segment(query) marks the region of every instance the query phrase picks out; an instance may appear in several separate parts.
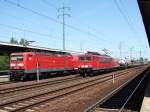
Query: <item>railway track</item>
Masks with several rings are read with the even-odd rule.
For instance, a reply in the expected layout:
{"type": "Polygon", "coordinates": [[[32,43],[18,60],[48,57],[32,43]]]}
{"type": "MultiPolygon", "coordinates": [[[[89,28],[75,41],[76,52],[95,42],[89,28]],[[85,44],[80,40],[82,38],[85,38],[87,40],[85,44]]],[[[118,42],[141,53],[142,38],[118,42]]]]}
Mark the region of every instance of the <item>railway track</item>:
{"type": "Polygon", "coordinates": [[[0,85],[12,84],[14,82],[8,82],[10,81],[6,82],[0,82],[0,85]]]}
{"type": "Polygon", "coordinates": [[[37,88],[45,86],[52,85],[65,82],[69,81],[78,80],[76,79],[81,79],[81,77],[77,76],[73,76],[75,77],[71,77],[63,79],[59,79],[57,80],[58,79],[51,81],[43,82],[39,83],[35,83],[30,85],[24,85],[15,87],[5,88],[0,90],[0,95],[2,95],[6,94],[20,91],[27,90],[35,88],[37,88]]]}
{"type": "Polygon", "coordinates": [[[5,71],[0,71],[0,76],[8,75],[9,74],[9,70],[3,70],[5,71]]]}
{"type": "MultiPolygon", "coordinates": [[[[24,85],[11,87],[4,88],[0,89],[0,95],[12,92],[24,90],[31,89],[37,87],[41,87],[47,85],[55,84],[56,83],[63,82],[64,81],[65,82],[70,80],[77,79],[75,78],[79,76],[74,76],[76,77],[72,77],[61,79],[57,79],[49,81],[37,83],[33,83],[29,84],[25,85],[27,84],[24,85]]],[[[122,71],[114,72],[116,73],[120,73],[126,71],[124,70],[122,71]]],[[[10,83],[11,85],[11,82],[7,82],[3,84],[9,84],[10,83]]],[[[136,69],[137,68],[132,68],[128,70],[136,69]]],[[[3,85],[2,83],[1,85],[3,85]]]]}
{"type": "MultiPolygon", "coordinates": [[[[59,85],[63,84],[61,85],[63,85],[74,82],[74,83],[76,82],[80,82],[84,79],[80,77],[70,77],[72,78],[67,78],[62,80],[61,78],[61,80],[57,80],[49,82],[37,83],[34,85],[26,86],[16,87],[16,88],[14,87],[10,89],[6,88],[8,89],[4,89],[0,91],[0,96],[1,94],[2,98],[0,98],[2,100],[10,98],[14,98],[19,95],[21,96],[24,95],[32,94],[36,91],[37,92],[48,90],[52,88],[53,90],[53,87],[58,86],[63,87],[59,85]],[[30,92],[28,92],[26,91],[30,90],[30,92]]],[[[112,75],[113,74],[109,74],[107,75],[102,75],[99,77],[103,78],[107,77],[112,75]]],[[[121,72],[117,72],[118,74],[121,73],[126,73],[130,71],[123,71],[121,72]]],[[[93,79],[96,78],[95,76],[93,79]]],[[[130,72],[132,70],[131,68],[130,72]]]]}
{"type": "MultiPolygon", "coordinates": [[[[46,91],[53,90],[54,87],[63,88],[65,84],[66,85],[70,85],[76,83],[81,83],[87,81],[85,80],[90,81],[91,81],[91,79],[88,79],[88,80],[84,78],[85,79],[78,77],[76,78],[71,79],[69,80],[65,80],[64,82],[64,80],[46,85],[43,86],[39,85],[38,86],[40,87],[35,87],[31,89],[28,88],[24,90],[18,90],[17,92],[17,90],[13,92],[7,91],[5,91],[1,94],[2,98],[0,98],[2,100],[9,99],[7,98],[11,99],[9,98],[14,99],[16,97],[20,96],[18,95],[23,96],[25,96],[35,93],[39,92],[38,93],[42,91],[46,91]],[[30,91],[27,90],[29,89],[30,91]]],[[[104,75],[99,78],[98,79],[100,79],[105,78],[113,76],[109,74],[110,75],[104,75]]],[[[94,80],[98,78],[96,77],[94,77],[92,80],[94,80]]],[[[122,74],[128,73],[126,72],[122,72],[122,74]]]]}
{"type": "MultiPolygon", "coordinates": [[[[27,110],[31,107],[42,103],[48,101],[53,100],[60,97],[76,92],[91,86],[108,81],[112,81],[112,75],[107,75],[109,76],[105,76],[97,78],[90,80],[86,80],[83,82],[76,83],[69,85],[66,86],[62,88],[58,88],[53,90],[42,91],[41,93],[31,94],[30,96],[26,97],[21,97],[20,99],[12,100],[10,99],[6,101],[6,100],[2,102],[1,101],[0,108],[3,110],[15,112],[13,111],[22,111],[27,110]]],[[[123,73],[116,74],[116,77],[114,78],[117,78],[127,73],[129,73],[129,71],[127,71],[123,73]]],[[[139,72],[139,70],[138,70],[134,72],[139,72]]]]}
{"type": "Polygon", "coordinates": [[[129,80],[113,91],[109,93],[104,97],[97,102],[93,105],[85,110],[84,112],[112,112],[112,111],[115,112],[122,112],[129,111],[124,108],[127,106],[127,105],[129,101],[136,91],[141,84],[149,73],[150,72],[148,69],[145,74],[144,72],[144,76],[143,74],[135,78],[133,78],[129,80]],[[130,86],[125,86],[128,85],[129,85],[130,83],[130,86]],[[132,79],[132,83],[131,81],[132,79]]]}
{"type": "MultiPolygon", "coordinates": [[[[10,92],[17,91],[17,90],[23,90],[24,88],[26,88],[26,87],[30,89],[30,88],[34,88],[34,85],[36,87],[35,85],[39,85],[39,83],[31,83],[31,84],[27,84],[27,85],[26,84],[20,85],[19,86],[14,86],[14,87],[12,87],[10,86],[10,87],[6,87],[6,88],[4,88],[2,87],[2,85],[13,84],[13,83],[19,83],[19,81],[13,81],[13,82],[0,82],[0,86],[3,88],[0,88],[0,93],[1,93],[1,91],[7,91],[7,90],[10,91],[10,92]],[[28,87],[27,86],[28,86],[28,87]]],[[[46,83],[49,83],[50,81],[46,81],[46,82],[40,82],[42,87],[42,83],[43,83],[44,86],[44,83],[46,84],[46,83]]],[[[0,71],[0,76],[1,76],[1,73],[6,73],[7,72],[8,73],[8,71],[0,71]]],[[[137,68],[138,66],[132,67],[132,68],[137,68]]],[[[56,80],[54,79],[54,81],[51,81],[51,82],[57,81],[57,79],[56,80]]],[[[118,72],[122,72],[122,70],[119,70],[118,72]]],[[[131,67],[129,67],[131,69],[131,67]]],[[[114,72],[116,72],[115,70],[114,72]]],[[[112,72],[113,72],[113,71],[112,72]]],[[[61,80],[61,79],[60,79],[61,80]]]]}

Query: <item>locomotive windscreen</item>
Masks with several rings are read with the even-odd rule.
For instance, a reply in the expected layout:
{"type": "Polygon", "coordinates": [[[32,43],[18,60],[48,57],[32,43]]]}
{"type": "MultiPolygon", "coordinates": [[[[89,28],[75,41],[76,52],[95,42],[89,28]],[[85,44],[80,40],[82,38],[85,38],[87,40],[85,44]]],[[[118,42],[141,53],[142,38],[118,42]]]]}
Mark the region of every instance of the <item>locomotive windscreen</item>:
{"type": "Polygon", "coordinates": [[[89,57],[85,56],[81,56],[80,58],[79,56],[80,61],[86,61],[91,60],[91,57],[87,56],[89,57]]]}
{"type": "Polygon", "coordinates": [[[12,55],[10,59],[12,61],[23,61],[23,55],[12,55]]]}

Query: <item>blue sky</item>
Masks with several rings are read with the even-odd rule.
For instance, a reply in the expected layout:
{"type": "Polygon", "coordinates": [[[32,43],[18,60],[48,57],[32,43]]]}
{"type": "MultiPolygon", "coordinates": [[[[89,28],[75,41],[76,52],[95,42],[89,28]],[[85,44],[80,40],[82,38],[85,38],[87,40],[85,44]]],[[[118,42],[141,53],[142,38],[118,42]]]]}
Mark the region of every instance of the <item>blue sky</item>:
{"type": "Polygon", "coordinates": [[[24,38],[28,40],[34,40],[37,42],[33,44],[35,45],[42,46],[50,48],[62,49],[62,24],[57,23],[50,19],[51,18],[60,22],[62,21],[62,18],[57,19],[59,18],[56,16],[62,12],[57,12],[56,8],[62,7],[63,2],[67,6],[71,7],[71,10],[66,10],[66,13],[72,14],[70,18],[66,17],[66,24],[71,26],[76,29],[71,28],[66,26],[66,49],[69,50],[81,51],[81,43],[82,45],[82,50],[85,51],[89,50],[94,51],[102,52],[102,49],[106,48],[112,56],[119,57],[119,45],[121,41],[122,47],[122,57],[130,56],[130,49],[133,49],[132,53],[132,57],[138,58],[140,55],[139,51],[142,50],[142,56],[150,59],[150,52],[148,43],[139,9],[138,7],[137,0],[76,0],[5,0],[0,0],[0,41],[4,41],[8,42],[12,36],[17,39],[24,38]],[[10,1],[15,4],[18,4],[26,8],[31,9],[44,15],[49,16],[47,17],[40,16],[31,12],[11,4],[7,1],[10,1]],[[126,16],[127,18],[126,20],[116,6],[115,1],[116,1],[118,5],[126,16]],[[4,25],[9,25],[9,27],[5,27],[4,25]],[[129,24],[127,21],[129,18],[129,24]],[[31,31],[35,33],[31,33],[31,31]]]}

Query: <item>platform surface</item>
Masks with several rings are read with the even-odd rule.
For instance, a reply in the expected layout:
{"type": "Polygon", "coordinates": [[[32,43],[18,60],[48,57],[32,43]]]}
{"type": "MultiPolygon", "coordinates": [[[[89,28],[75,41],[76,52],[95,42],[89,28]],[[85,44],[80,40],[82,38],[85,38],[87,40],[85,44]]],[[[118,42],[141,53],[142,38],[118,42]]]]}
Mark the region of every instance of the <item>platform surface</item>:
{"type": "Polygon", "coordinates": [[[0,76],[0,82],[6,82],[11,81],[9,79],[9,75],[4,75],[6,76],[0,76]]]}
{"type": "Polygon", "coordinates": [[[141,110],[140,112],[150,112],[150,77],[148,83],[145,94],[142,105],[141,110]]]}

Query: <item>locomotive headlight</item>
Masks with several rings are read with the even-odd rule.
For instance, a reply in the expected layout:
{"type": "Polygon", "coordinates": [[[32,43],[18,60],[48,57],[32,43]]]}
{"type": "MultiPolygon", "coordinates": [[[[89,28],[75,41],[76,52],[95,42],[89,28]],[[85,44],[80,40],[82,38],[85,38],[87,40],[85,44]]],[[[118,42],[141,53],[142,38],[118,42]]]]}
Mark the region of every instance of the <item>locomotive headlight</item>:
{"type": "Polygon", "coordinates": [[[86,65],[85,64],[85,68],[88,68],[90,66],[86,65]]]}
{"type": "Polygon", "coordinates": [[[16,64],[10,64],[11,68],[12,67],[16,66],[16,64]]]}
{"type": "Polygon", "coordinates": [[[81,68],[88,68],[90,66],[86,65],[81,65],[81,68]]]}
{"type": "Polygon", "coordinates": [[[19,63],[18,66],[22,66],[21,67],[25,65],[23,63],[19,63]]]}
{"type": "Polygon", "coordinates": [[[87,66],[90,67],[92,67],[92,65],[87,66]]]}
{"type": "Polygon", "coordinates": [[[81,68],[84,68],[84,65],[81,65],[81,68]]]}

